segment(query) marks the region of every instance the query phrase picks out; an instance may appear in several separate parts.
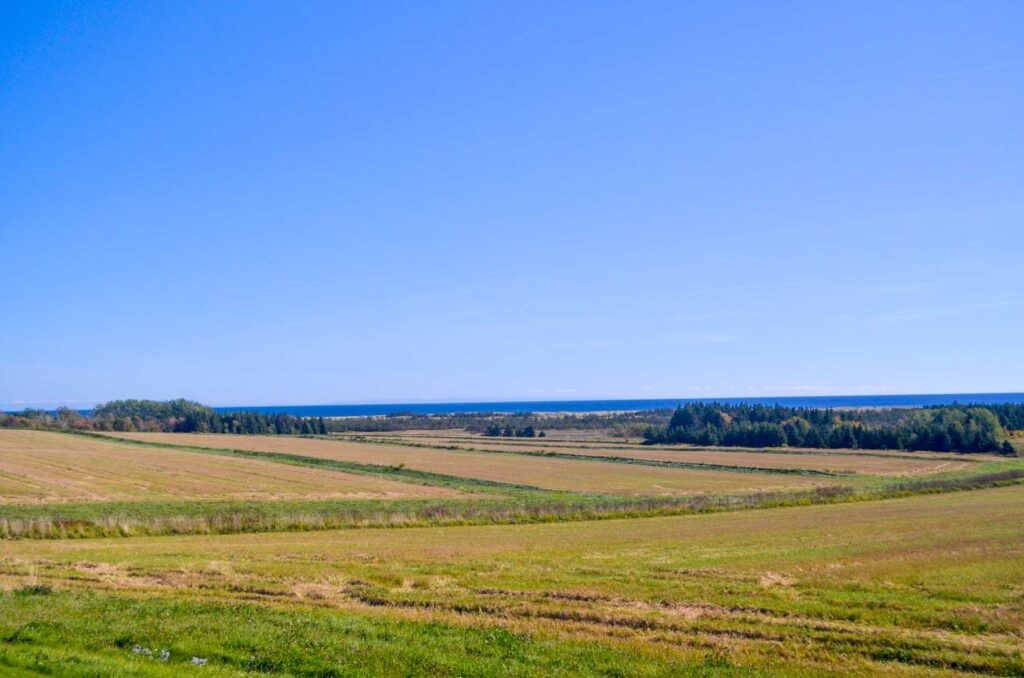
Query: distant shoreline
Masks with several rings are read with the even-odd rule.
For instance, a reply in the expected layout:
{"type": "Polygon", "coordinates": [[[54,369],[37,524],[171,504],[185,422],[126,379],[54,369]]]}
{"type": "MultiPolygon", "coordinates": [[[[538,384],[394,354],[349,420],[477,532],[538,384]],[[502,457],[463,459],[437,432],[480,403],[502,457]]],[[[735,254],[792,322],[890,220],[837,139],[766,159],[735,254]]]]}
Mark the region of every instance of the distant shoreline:
{"type": "MultiPolygon", "coordinates": [[[[423,416],[435,416],[455,414],[478,414],[502,416],[509,416],[519,414],[531,414],[541,419],[554,419],[569,416],[602,415],[611,416],[628,414],[646,411],[650,408],[643,409],[603,410],[567,410],[549,411],[543,410],[507,411],[488,410],[469,413],[432,413],[423,416]]],[[[333,420],[367,418],[365,417],[384,419],[388,417],[420,415],[423,413],[414,413],[403,412],[399,413],[362,415],[347,414],[343,415],[318,415],[325,419],[333,420]]],[[[828,408],[837,411],[848,411],[894,409],[912,409],[913,405],[889,405],[885,406],[869,405],[861,406],[839,406],[828,408]]],[[[657,409],[673,409],[674,405],[669,408],[654,408],[657,409]]]]}
{"type": "Polygon", "coordinates": [[[526,401],[373,404],[341,405],[253,406],[215,407],[220,412],[253,410],[266,413],[284,413],[296,416],[330,418],[391,415],[407,413],[426,415],[435,414],[461,414],[476,413],[509,414],[528,412],[542,413],[554,416],[561,414],[609,413],[671,408],[687,402],[716,402],[728,404],[742,403],[772,405],[776,404],[795,407],[846,409],[923,407],[935,405],[1024,403],[1024,392],[1009,393],[911,394],[888,395],[699,398],[526,401]]]}
{"type": "MultiPolygon", "coordinates": [[[[671,408],[690,402],[716,402],[726,404],[737,404],[741,403],[813,408],[854,409],[905,408],[957,404],[989,404],[1024,403],[1024,392],[1000,393],[911,394],[759,397],[730,397],[634,399],[464,402],[297,405],[246,405],[213,407],[218,412],[256,411],[264,413],[282,413],[302,417],[338,418],[403,414],[467,414],[471,413],[508,414],[530,412],[554,416],[564,414],[619,413],[671,408]]],[[[90,409],[80,409],[80,413],[87,414],[90,409]]],[[[8,410],[9,415],[17,410],[8,410]]]]}

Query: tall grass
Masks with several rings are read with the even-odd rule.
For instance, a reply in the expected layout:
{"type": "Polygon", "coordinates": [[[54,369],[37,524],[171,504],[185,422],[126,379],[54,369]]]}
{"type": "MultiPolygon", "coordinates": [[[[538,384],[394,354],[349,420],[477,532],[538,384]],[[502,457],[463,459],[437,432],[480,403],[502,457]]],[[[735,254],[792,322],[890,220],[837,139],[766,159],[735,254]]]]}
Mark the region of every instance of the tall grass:
{"type": "Polygon", "coordinates": [[[403,527],[527,523],[679,515],[881,499],[917,494],[978,489],[1016,483],[1024,477],[1024,468],[951,478],[910,480],[858,489],[845,486],[828,486],[805,490],[769,491],[730,495],[705,495],[689,497],[627,497],[547,493],[530,497],[466,500],[209,502],[205,503],[37,505],[7,506],[0,510],[0,539],[55,539],[185,534],[217,534],[378,527],[403,527]]]}

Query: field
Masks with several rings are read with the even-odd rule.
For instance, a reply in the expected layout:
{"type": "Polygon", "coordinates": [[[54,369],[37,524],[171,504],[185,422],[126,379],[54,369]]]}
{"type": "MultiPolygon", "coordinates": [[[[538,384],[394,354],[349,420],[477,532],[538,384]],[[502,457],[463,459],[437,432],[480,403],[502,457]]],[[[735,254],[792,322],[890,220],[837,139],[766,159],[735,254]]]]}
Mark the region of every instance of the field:
{"type": "Polygon", "coordinates": [[[727,471],[640,466],[542,457],[528,458],[524,456],[364,443],[341,440],[325,440],[268,436],[252,436],[157,433],[113,434],[125,438],[178,445],[285,453],[364,464],[403,465],[410,469],[504,483],[528,485],[544,489],[622,495],[666,496],[716,492],[746,491],[823,484],[822,477],[788,474],[738,473],[727,471]]]}
{"type": "Polygon", "coordinates": [[[826,675],[1024,675],[1024,459],[861,451],[739,450],[646,447],[602,437],[496,441],[458,432],[317,438],[175,434],[119,434],[110,437],[0,430],[0,598],[0,672],[4,675],[123,676],[214,675],[826,675]]]}
{"type": "Polygon", "coordinates": [[[385,441],[446,447],[455,446],[470,448],[488,447],[503,448],[653,450],[725,452],[732,451],[791,455],[824,454],[828,455],[909,458],[919,460],[949,460],[969,463],[971,459],[987,459],[998,458],[991,455],[976,454],[966,459],[962,454],[948,452],[858,449],[768,448],[720,447],[702,447],[687,445],[645,445],[640,437],[628,438],[614,437],[606,432],[598,431],[579,433],[553,432],[545,437],[524,438],[514,437],[489,437],[479,434],[456,431],[433,430],[427,431],[410,430],[406,431],[355,433],[335,433],[335,437],[352,440],[385,441]]]}
{"type": "Polygon", "coordinates": [[[321,471],[252,459],[236,459],[184,451],[169,455],[156,449],[132,448],[118,443],[51,432],[7,430],[0,429],[0,502],[109,501],[171,499],[377,498],[434,497],[455,496],[453,491],[334,471],[321,471]]]}
{"type": "MultiPolygon", "coordinates": [[[[601,457],[624,457],[635,459],[731,466],[743,468],[805,469],[846,473],[908,476],[962,470],[971,462],[962,455],[933,453],[903,453],[880,451],[831,450],[824,453],[820,450],[788,450],[784,452],[760,450],[717,449],[655,446],[645,446],[636,441],[632,444],[608,439],[589,440],[499,439],[462,435],[392,434],[376,436],[343,436],[347,440],[365,439],[398,444],[427,445],[434,447],[519,453],[578,455],[601,457]]],[[[992,458],[979,455],[973,461],[992,458]]]]}

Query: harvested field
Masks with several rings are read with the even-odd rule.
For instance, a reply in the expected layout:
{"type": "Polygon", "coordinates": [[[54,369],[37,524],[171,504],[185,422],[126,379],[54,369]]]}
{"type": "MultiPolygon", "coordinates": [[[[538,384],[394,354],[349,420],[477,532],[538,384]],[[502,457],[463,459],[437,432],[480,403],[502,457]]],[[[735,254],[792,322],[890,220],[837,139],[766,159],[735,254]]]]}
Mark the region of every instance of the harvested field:
{"type": "MultiPolygon", "coordinates": [[[[970,463],[959,459],[909,459],[892,457],[825,453],[817,454],[774,454],[768,451],[758,452],[734,451],[726,449],[712,450],[666,449],[641,449],[634,451],[625,451],[625,456],[640,459],[749,466],[790,469],[809,469],[834,472],[892,476],[905,476],[952,472],[965,470],[970,463]]],[[[589,455],[603,455],[613,453],[617,450],[588,449],[580,452],[589,455]]]]}
{"type": "Polygon", "coordinates": [[[594,461],[492,454],[345,441],[271,436],[241,436],[216,434],[119,433],[110,435],[127,439],[180,445],[287,453],[368,464],[395,466],[402,465],[410,469],[499,482],[529,485],[546,489],[637,496],[666,496],[721,492],[736,492],[829,484],[835,484],[837,479],[794,475],[650,467],[594,461]]]}
{"type": "MultiPolygon", "coordinates": [[[[730,463],[714,461],[727,458],[729,454],[757,455],[746,457],[754,461],[763,460],[768,463],[743,463],[738,465],[773,466],[768,460],[775,458],[782,468],[816,468],[818,463],[823,461],[840,460],[852,472],[884,474],[928,473],[930,468],[939,468],[943,471],[957,470],[972,462],[999,461],[1001,457],[985,454],[966,454],[918,451],[781,448],[702,447],[687,445],[642,445],[639,440],[628,442],[608,439],[594,440],[553,440],[549,438],[495,438],[471,434],[423,435],[437,432],[410,431],[384,434],[336,434],[340,439],[356,439],[360,437],[379,441],[406,442],[420,445],[501,451],[536,451],[673,460],[668,456],[640,456],[664,452],[680,455],[699,453],[708,456],[700,461],[707,463],[730,463]],[[950,466],[941,467],[935,462],[951,462],[950,466]],[[863,470],[855,468],[863,465],[863,470]]],[[[677,457],[681,461],[697,461],[696,456],[691,459],[677,457]]],[[[821,470],[835,470],[822,465],[821,470]]]]}
{"type": "MultiPolygon", "coordinates": [[[[899,675],[1018,674],[1023,671],[1024,619],[1020,573],[1024,565],[1024,489],[1016,487],[843,505],[802,507],[697,516],[561,524],[194,537],[11,543],[0,559],[0,586],[15,589],[30,578],[63,592],[53,604],[87,607],[95,604],[82,590],[178,601],[177,605],[242,603],[269,607],[301,624],[308,610],[342,611],[347,618],[388,620],[399,627],[410,620],[450,626],[419,626],[422,634],[401,642],[430,645],[446,627],[468,634],[497,625],[523,638],[523,652],[542,653],[546,643],[587,643],[614,653],[643,646],[645,661],[669,674],[675,661],[737,670],[816,674],[827,671],[899,675]]],[[[6,616],[28,614],[11,595],[0,597],[6,616]]],[[[245,607],[216,607],[223,618],[259,615],[245,607]]],[[[125,613],[160,615],[132,602],[125,613]]],[[[381,653],[388,643],[364,639],[381,653]]]]}
{"type": "Polygon", "coordinates": [[[252,459],[237,459],[177,450],[164,450],[51,432],[0,429],[0,502],[34,503],[49,502],[184,499],[390,498],[459,496],[452,490],[404,483],[335,471],[305,468],[252,459]]]}
{"type": "Polygon", "coordinates": [[[910,454],[894,455],[824,451],[783,452],[735,450],[729,448],[703,449],[688,447],[674,447],[613,444],[562,445],[540,442],[504,442],[486,438],[436,438],[403,436],[378,440],[407,441],[422,445],[455,446],[464,449],[518,453],[553,454],[568,454],[601,457],[623,457],[633,459],[749,467],[789,469],[806,469],[835,472],[893,476],[907,476],[949,472],[965,470],[972,461],[955,456],[909,458],[910,454]]]}

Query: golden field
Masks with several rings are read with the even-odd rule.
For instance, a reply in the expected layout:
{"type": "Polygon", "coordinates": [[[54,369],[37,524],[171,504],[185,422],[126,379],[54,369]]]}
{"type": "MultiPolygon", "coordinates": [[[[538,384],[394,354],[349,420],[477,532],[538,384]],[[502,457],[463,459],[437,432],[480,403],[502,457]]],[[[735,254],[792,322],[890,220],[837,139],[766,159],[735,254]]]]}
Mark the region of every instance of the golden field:
{"type": "Polygon", "coordinates": [[[545,489],[622,495],[665,496],[789,488],[827,484],[834,479],[807,476],[651,467],[593,461],[497,454],[334,440],[273,436],[167,433],[112,433],[108,435],[127,439],[187,446],[285,453],[360,463],[392,466],[401,465],[411,469],[498,482],[528,485],[545,489]]]}
{"type": "Polygon", "coordinates": [[[125,500],[186,499],[363,498],[450,497],[458,495],[456,491],[328,470],[311,469],[252,459],[237,459],[184,451],[159,450],[52,432],[0,429],[0,502],[121,501],[125,500]]]}

